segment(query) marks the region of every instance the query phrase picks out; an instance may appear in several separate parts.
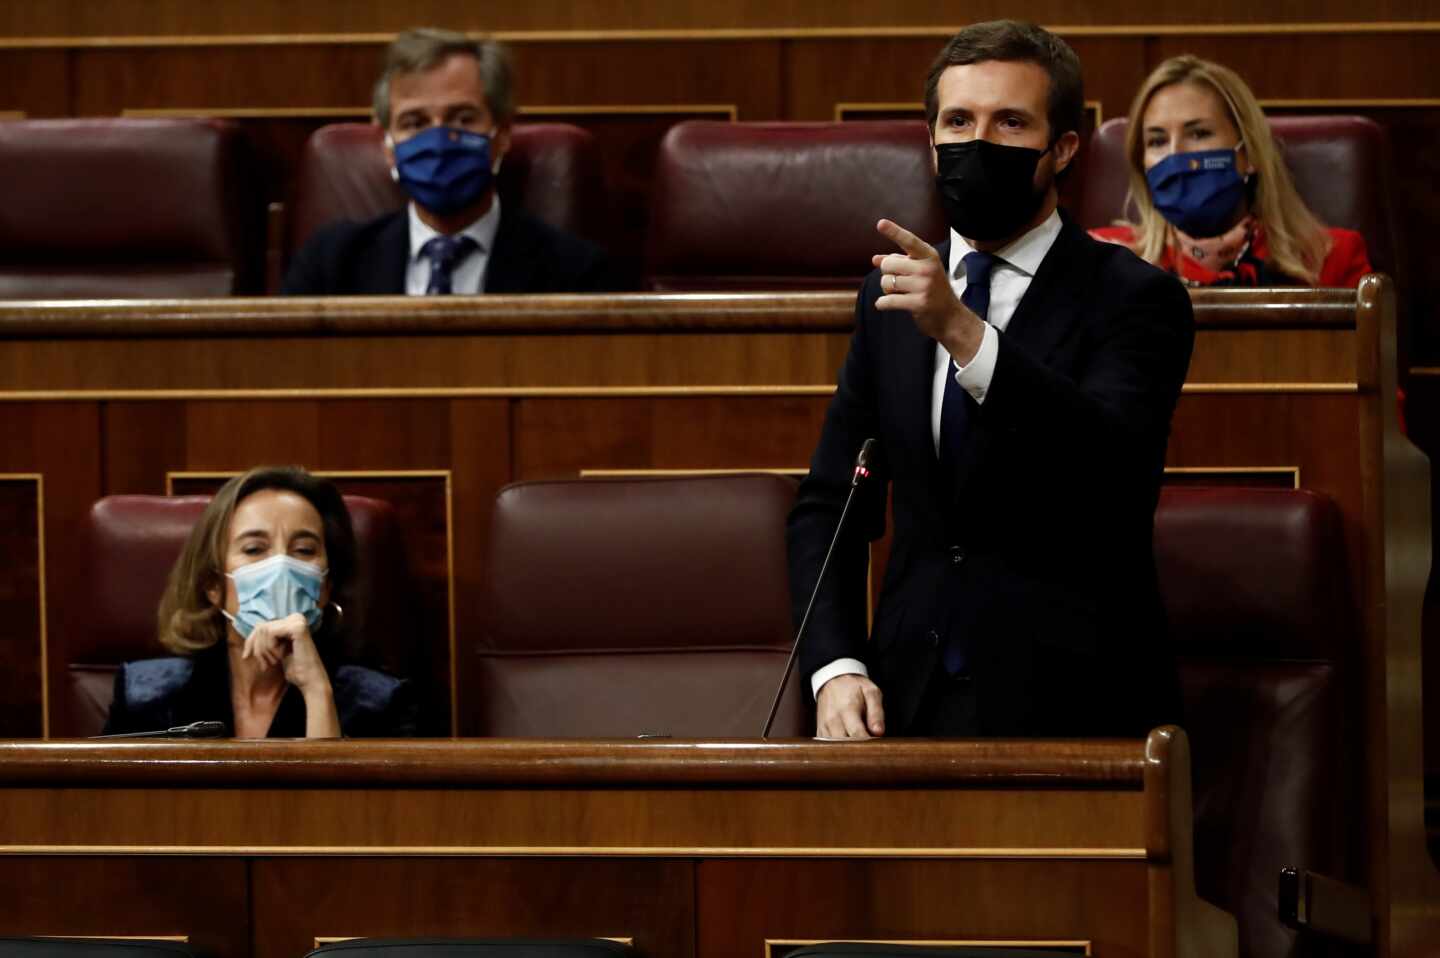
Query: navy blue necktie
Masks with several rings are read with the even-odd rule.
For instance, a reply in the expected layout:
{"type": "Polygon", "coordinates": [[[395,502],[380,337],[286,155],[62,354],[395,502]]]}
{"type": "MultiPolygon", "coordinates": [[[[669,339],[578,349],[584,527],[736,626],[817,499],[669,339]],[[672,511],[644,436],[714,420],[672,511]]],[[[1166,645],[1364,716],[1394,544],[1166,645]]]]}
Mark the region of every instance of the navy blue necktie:
{"type": "MultiPolygon", "coordinates": [[[[940,465],[948,490],[953,491],[954,483],[958,481],[958,468],[972,412],[976,407],[974,398],[956,382],[957,366],[953,359],[948,363],[942,406],[940,429],[940,465]]],[[[1001,260],[991,254],[977,251],[967,254],[963,260],[967,283],[960,300],[982,320],[987,320],[990,297],[990,280],[993,267],[1001,260]]],[[[958,675],[966,669],[969,657],[962,637],[951,635],[942,652],[942,664],[950,675],[958,675]]]]}
{"type": "MultiPolygon", "coordinates": [[[[947,484],[958,480],[958,467],[975,401],[956,381],[957,367],[953,359],[948,364],[942,404],[940,427],[939,460],[947,484]]],[[[970,252],[963,259],[967,283],[960,300],[983,321],[987,319],[990,296],[990,280],[993,267],[1001,260],[991,254],[982,252],[970,252]]]]}
{"type": "Polygon", "coordinates": [[[430,263],[430,275],[426,290],[427,295],[452,294],[452,276],[454,267],[478,245],[473,238],[463,235],[456,236],[437,236],[424,243],[420,252],[427,257],[430,263]]]}

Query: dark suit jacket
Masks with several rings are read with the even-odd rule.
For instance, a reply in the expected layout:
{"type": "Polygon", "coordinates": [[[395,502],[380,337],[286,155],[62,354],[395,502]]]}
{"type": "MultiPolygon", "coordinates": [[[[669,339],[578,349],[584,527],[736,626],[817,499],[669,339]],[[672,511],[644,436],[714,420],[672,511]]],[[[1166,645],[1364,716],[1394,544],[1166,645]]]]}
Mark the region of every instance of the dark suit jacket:
{"type": "MultiPolygon", "coordinates": [[[[283,295],[403,295],[406,290],[406,273],[410,251],[407,212],[405,208],[366,222],[344,221],[327,226],[315,234],[294,256],[282,286],[283,295]]],[[[547,225],[513,204],[503,207],[486,274],[485,293],[536,293],[597,292],[613,289],[614,278],[599,247],[547,225]]]]}
{"type": "MultiPolygon", "coordinates": [[[[228,735],[235,734],[226,651],[221,645],[188,657],[168,657],[125,663],[116,676],[111,709],[104,728],[104,734],[161,730],[200,721],[223,721],[228,735]]],[[[416,735],[418,708],[410,682],[356,664],[328,668],[342,733],[347,737],[407,737],[416,735]]],[[[305,706],[298,688],[288,688],[269,730],[268,737],[300,738],[305,736],[305,706]]]]}
{"type": "MultiPolygon", "coordinates": [[[[878,312],[879,272],[869,275],[858,297],[855,331],[816,451],[789,521],[791,589],[798,623],[843,505],[856,453],[867,436],[879,440],[875,480],[863,487],[815,608],[800,658],[804,676],[841,656],[863,660],[883,692],[889,734],[905,734],[947,640],[966,644],[982,732],[988,735],[1142,735],[1155,724],[1178,720],[1178,685],[1164,627],[1152,552],[1153,520],[1171,418],[1188,365],[1194,334],[1190,300],[1180,283],[1116,245],[1097,242],[1067,220],[999,341],[998,359],[985,401],[971,415],[958,486],[942,482],[929,425],[935,342],[921,334],[907,314],[878,312]],[[884,533],[886,482],[892,487],[894,535],[870,642],[865,635],[867,541],[884,533]]],[[[938,252],[948,262],[948,241],[938,252]]]]}

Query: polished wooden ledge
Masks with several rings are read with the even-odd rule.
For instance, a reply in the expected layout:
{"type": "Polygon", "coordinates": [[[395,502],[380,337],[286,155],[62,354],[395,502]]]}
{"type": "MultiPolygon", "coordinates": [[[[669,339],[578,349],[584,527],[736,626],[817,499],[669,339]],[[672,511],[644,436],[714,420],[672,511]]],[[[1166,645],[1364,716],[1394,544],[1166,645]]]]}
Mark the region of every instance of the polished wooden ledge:
{"type": "Polygon", "coordinates": [[[683,785],[900,787],[1060,787],[1142,789],[1147,766],[1159,761],[1168,740],[1155,733],[1149,759],[1143,741],[876,740],[846,743],[793,740],[778,741],[457,739],[447,740],[25,741],[0,742],[0,781],[6,786],[348,786],[361,785],[418,787],[683,785]]]}
{"type": "MultiPolygon", "coordinates": [[[[16,301],[0,304],[0,339],[133,338],[338,335],[401,336],[528,333],[548,334],[616,332],[846,332],[853,323],[854,292],[837,292],[624,294],[439,297],[231,298],[188,300],[88,300],[16,301]]],[[[1201,329],[1336,329],[1354,326],[1355,290],[1288,289],[1278,298],[1275,290],[1199,289],[1190,292],[1201,329]]]]}

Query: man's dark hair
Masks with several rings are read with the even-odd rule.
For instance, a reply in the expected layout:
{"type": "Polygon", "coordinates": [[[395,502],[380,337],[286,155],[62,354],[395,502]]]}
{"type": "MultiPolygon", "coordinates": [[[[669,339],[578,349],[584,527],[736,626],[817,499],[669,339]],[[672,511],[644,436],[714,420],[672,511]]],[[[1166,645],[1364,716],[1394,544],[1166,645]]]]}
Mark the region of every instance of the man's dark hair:
{"type": "Polygon", "coordinates": [[[1017,61],[1034,63],[1045,70],[1049,78],[1047,113],[1050,143],[1068,131],[1080,132],[1084,107],[1084,97],[1080,63],[1072,48],[1062,39],[1034,24],[1010,20],[998,20],[971,24],[952,37],[933,63],[926,80],[925,105],[927,123],[933,135],[939,112],[938,84],[942,74],[948,67],[990,61],[1017,61]]]}

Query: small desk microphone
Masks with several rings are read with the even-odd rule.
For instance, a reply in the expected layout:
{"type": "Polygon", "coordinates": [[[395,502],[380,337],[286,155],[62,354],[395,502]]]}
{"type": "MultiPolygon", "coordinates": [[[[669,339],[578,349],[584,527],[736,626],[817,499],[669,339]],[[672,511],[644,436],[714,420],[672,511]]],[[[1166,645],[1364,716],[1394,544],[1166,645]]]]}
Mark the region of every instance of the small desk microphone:
{"type": "Polygon", "coordinates": [[[186,725],[157,730],[95,736],[91,738],[102,739],[162,738],[182,738],[187,739],[210,738],[218,738],[225,735],[225,723],[218,721],[198,721],[186,725]]]}
{"type": "Polygon", "coordinates": [[[813,608],[856,492],[862,482],[871,476],[871,463],[876,439],[869,438],[864,441],[856,459],[849,490],[840,516],[796,635],[783,673],[771,705],[761,736],[762,741],[768,738],[796,658],[799,646],[807,628],[813,608]]]}

